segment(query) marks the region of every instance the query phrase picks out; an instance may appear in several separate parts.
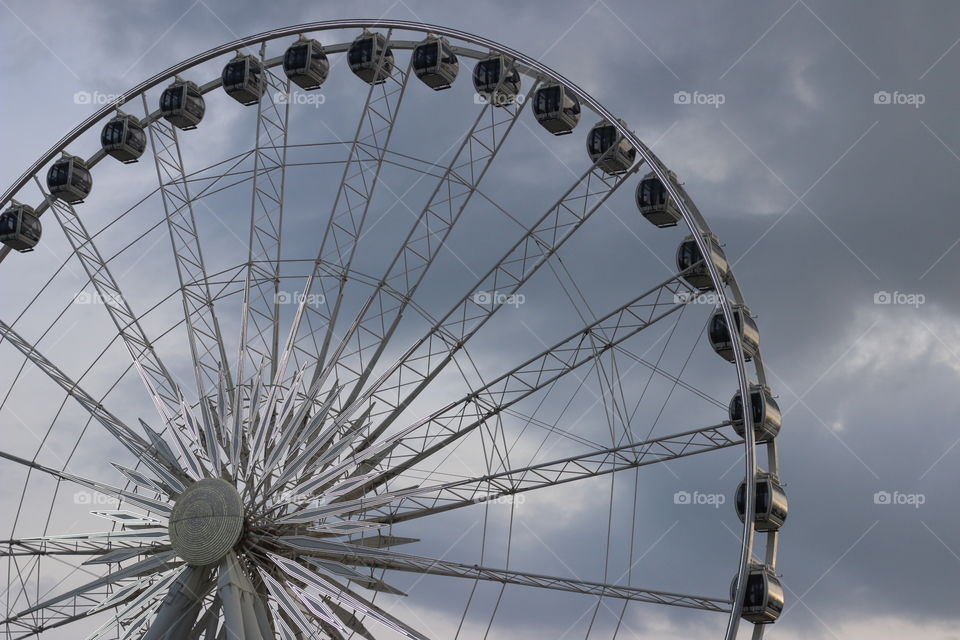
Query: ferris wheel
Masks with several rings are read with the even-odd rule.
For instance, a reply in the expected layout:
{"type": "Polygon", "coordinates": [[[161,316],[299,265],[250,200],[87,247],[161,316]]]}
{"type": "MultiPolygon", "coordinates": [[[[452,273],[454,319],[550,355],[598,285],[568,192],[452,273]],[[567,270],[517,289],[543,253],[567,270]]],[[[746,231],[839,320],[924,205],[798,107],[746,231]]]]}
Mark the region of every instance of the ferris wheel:
{"type": "Polygon", "coordinates": [[[641,637],[645,620],[666,615],[732,640],[751,622],[754,639],[781,614],[785,598],[776,571],[779,530],[788,515],[776,457],[781,415],[762,368],[759,333],[719,241],[676,177],[629,127],[577,85],[527,55],[463,31],[405,21],[349,20],[297,25],[244,38],[190,58],[109,101],[36,161],[0,198],[2,413],[18,434],[0,447],[6,531],[3,637],[184,639],[540,637],[641,637]],[[720,503],[732,492],[732,508],[689,510],[691,521],[661,527],[662,495],[675,497],[670,509],[720,503]],[[469,60],[473,82],[459,77],[469,60]]]}

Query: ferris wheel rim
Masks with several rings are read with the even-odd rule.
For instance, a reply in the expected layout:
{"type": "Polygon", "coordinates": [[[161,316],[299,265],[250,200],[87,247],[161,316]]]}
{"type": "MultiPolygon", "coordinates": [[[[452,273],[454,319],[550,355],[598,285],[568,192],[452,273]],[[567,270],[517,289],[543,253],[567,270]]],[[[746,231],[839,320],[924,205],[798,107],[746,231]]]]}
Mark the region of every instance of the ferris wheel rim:
{"type": "MultiPolygon", "coordinates": [[[[157,74],[118,97],[116,101],[102,107],[67,134],[34,163],[0,198],[0,207],[4,206],[48,163],[81,135],[112,114],[117,108],[138,97],[165,81],[198,65],[240,48],[268,42],[293,35],[354,28],[388,28],[447,36],[502,53],[521,63],[527,71],[563,85],[599,115],[615,126],[622,136],[631,143],[674,199],[702,255],[710,255],[705,237],[711,232],[707,222],[686,195],[669,179],[665,165],[622,121],[579,86],[540,62],[500,43],[463,31],[435,25],[409,21],[373,19],[356,19],[305,23],[268,31],[220,45],[177,64],[157,74]]],[[[754,534],[753,521],[757,466],[754,436],[753,413],[750,409],[751,383],[747,368],[747,358],[739,340],[732,340],[732,348],[740,393],[744,403],[745,481],[747,485],[744,528],[741,538],[741,561],[737,579],[737,592],[727,631],[727,639],[735,637],[739,618],[739,611],[746,585],[744,578],[752,559],[754,534]]],[[[718,296],[718,306],[722,311],[728,327],[737,326],[733,307],[744,302],[732,270],[728,277],[722,277],[715,264],[707,259],[706,265],[718,296]]],[[[764,379],[760,351],[753,356],[753,366],[759,378],[764,379]]],[[[6,248],[0,260],[9,252],[6,248]]]]}

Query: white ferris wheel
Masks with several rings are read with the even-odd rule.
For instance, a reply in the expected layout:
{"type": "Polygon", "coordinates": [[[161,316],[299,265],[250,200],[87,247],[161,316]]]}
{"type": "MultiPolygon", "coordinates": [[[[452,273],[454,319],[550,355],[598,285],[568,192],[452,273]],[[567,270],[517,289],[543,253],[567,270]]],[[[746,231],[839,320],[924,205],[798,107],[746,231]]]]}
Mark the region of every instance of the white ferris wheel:
{"type": "Polygon", "coordinates": [[[666,608],[728,640],[750,632],[758,639],[785,602],[776,571],[778,536],[788,510],[776,463],[780,412],[764,376],[757,330],[719,241],[676,177],[632,130],[580,87],[528,56],[467,32],[400,20],[346,20],[296,25],[231,42],[179,63],[104,105],[39,158],[0,198],[3,283],[0,317],[0,412],[13,435],[0,449],[5,529],[0,547],[5,566],[3,638],[229,639],[527,637],[544,620],[570,629],[564,637],[641,637],[637,622],[666,608]],[[658,498],[694,505],[706,492],[734,496],[725,507],[656,535],[658,498]],[[699,474],[719,464],[731,474],[699,474]]]}

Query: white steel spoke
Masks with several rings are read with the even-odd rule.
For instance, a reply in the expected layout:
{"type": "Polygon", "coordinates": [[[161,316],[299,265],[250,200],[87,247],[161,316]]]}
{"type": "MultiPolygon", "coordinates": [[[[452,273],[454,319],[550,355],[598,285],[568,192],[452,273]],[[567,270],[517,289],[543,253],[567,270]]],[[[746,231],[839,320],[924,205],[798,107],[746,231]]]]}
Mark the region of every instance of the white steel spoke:
{"type": "MultiPolygon", "coordinates": [[[[222,336],[213,303],[194,214],[192,199],[187,181],[176,128],[160,117],[147,124],[150,141],[180,288],[190,348],[195,371],[198,397],[203,399],[211,387],[216,387],[221,375],[230,375],[222,336]]],[[[149,117],[146,95],[142,95],[144,110],[149,117]]]]}
{"type": "Polygon", "coordinates": [[[364,519],[374,519],[380,522],[395,523],[497,499],[501,497],[559,485],[735,446],[742,445],[743,441],[728,429],[729,423],[718,425],[618,446],[492,474],[420,488],[404,493],[384,507],[368,507],[371,499],[356,499],[356,505],[364,510],[364,519]]]}
{"type": "Polygon", "coordinates": [[[600,207],[606,200],[640,165],[635,165],[631,170],[618,176],[608,176],[594,164],[524,235],[428,333],[409,349],[357,398],[342,414],[348,415],[364,402],[373,399],[382,407],[376,415],[379,428],[386,429],[443,369],[473,336],[504,304],[506,299],[520,288],[600,207]],[[483,292],[497,292],[497,298],[488,302],[476,294],[483,292]]]}
{"type": "Polygon", "coordinates": [[[106,409],[60,369],[41,354],[36,347],[27,341],[4,322],[0,320],[0,338],[5,339],[46,374],[69,395],[84,407],[115,439],[126,447],[137,458],[150,467],[167,486],[167,493],[174,493],[182,490],[186,475],[173,459],[167,458],[165,465],[162,457],[156,455],[155,444],[147,441],[106,409]]]}
{"type": "Polygon", "coordinates": [[[125,546],[126,543],[117,544],[115,540],[109,545],[97,540],[48,537],[41,539],[21,539],[0,541],[0,557],[71,556],[91,556],[83,565],[106,564],[124,561],[140,555],[146,555],[168,550],[166,545],[139,545],[125,546]]]}
{"type": "MultiPolygon", "coordinates": [[[[388,470],[377,480],[379,484],[407,469],[457,440],[514,404],[544,388],[554,381],[596,358],[684,306],[686,297],[675,294],[688,290],[688,285],[678,276],[674,276],[531,358],[477,390],[441,409],[384,441],[390,448],[388,470]]],[[[317,480],[309,480],[300,490],[315,489],[321,486],[317,480]]],[[[356,455],[370,458],[370,451],[361,451],[356,455]]]]}
{"type": "MultiPolygon", "coordinates": [[[[729,600],[627,586],[515,571],[490,568],[381,550],[371,550],[347,544],[330,543],[326,550],[319,546],[309,552],[316,558],[332,558],[344,564],[373,569],[382,569],[497,582],[503,584],[512,584],[627,600],[721,612],[729,611],[729,600]]],[[[300,580],[307,571],[295,563],[279,556],[271,555],[272,559],[292,575],[300,580]]]]}
{"type": "Polygon", "coordinates": [[[170,570],[157,573],[145,577],[119,589],[99,605],[90,610],[91,614],[107,608],[118,608],[113,617],[90,636],[88,640],[97,640],[108,637],[128,638],[138,633],[157,609],[162,605],[166,591],[175,580],[187,569],[185,565],[170,570]],[[121,633],[121,625],[127,628],[121,633]]]}
{"type": "MultiPolygon", "coordinates": [[[[354,256],[364,228],[370,204],[380,180],[380,173],[386,157],[398,115],[412,71],[395,66],[382,84],[370,86],[335,199],[319,247],[315,266],[305,285],[285,349],[285,357],[306,357],[308,362],[317,362],[319,371],[326,358],[343,299],[345,279],[350,272],[354,256]],[[315,309],[307,302],[312,299],[322,299],[327,310],[315,309]],[[329,266],[334,273],[328,275],[329,266]]],[[[384,63],[382,56],[378,60],[378,70],[384,63]]]]}
{"type": "MultiPolygon", "coordinates": [[[[274,376],[279,338],[279,293],[282,240],[284,188],[286,175],[289,113],[289,100],[279,103],[280,95],[290,95],[290,81],[277,75],[273,70],[265,69],[266,90],[257,107],[256,139],[254,148],[248,259],[243,297],[244,304],[241,325],[241,355],[246,357],[238,363],[238,370],[242,372],[246,367],[258,367],[262,361],[271,362],[270,377],[274,376]]],[[[266,47],[264,42],[260,52],[261,61],[265,61],[266,47]]]]}
{"type": "Polygon", "coordinates": [[[69,473],[57,470],[33,461],[27,460],[4,451],[0,451],[0,458],[37,470],[62,480],[68,481],[122,501],[127,501],[149,511],[157,512],[168,515],[171,509],[166,501],[155,500],[145,496],[69,473]]]}
{"type": "Polygon", "coordinates": [[[375,290],[367,300],[325,364],[321,376],[333,375],[350,389],[350,394],[342,403],[348,407],[361,392],[366,381],[372,373],[428,271],[475,193],[538,85],[534,82],[525,99],[498,108],[487,102],[455,152],[443,175],[375,290]],[[401,292],[398,300],[389,288],[401,292]],[[344,354],[349,345],[351,352],[344,354]]]}
{"type": "Polygon", "coordinates": [[[310,619],[305,607],[296,599],[294,594],[289,591],[268,573],[260,568],[260,576],[272,596],[278,610],[283,612],[283,617],[274,616],[279,623],[285,619],[291,621],[298,632],[307,637],[315,636],[314,625],[310,619]]]}
{"type": "Polygon", "coordinates": [[[81,605],[82,600],[86,598],[88,607],[100,603],[97,594],[105,587],[127,579],[134,578],[147,573],[152,573],[170,564],[174,559],[173,551],[155,555],[96,579],[75,588],[42,601],[17,613],[2,622],[6,624],[19,620],[41,610],[56,608],[61,611],[70,611],[75,612],[81,605]]]}
{"type": "MultiPolygon", "coordinates": [[[[642,602],[723,612],[728,610],[729,600],[669,592],[644,589],[636,587],[587,581],[515,571],[494,569],[428,558],[410,557],[399,559],[395,557],[384,558],[380,557],[356,556],[353,562],[358,566],[381,569],[405,571],[423,574],[447,576],[498,582],[502,584],[512,584],[642,602]]],[[[348,558],[341,558],[345,563],[348,558]]]]}
{"type": "MultiPolygon", "coordinates": [[[[84,225],[72,206],[62,201],[46,196],[73,250],[94,286],[133,359],[134,364],[168,430],[177,439],[181,428],[177,421],[180,416],[183,398],[179,386],[156,353],[154,346],[142,329],[138,317],[131,309],[111,272],[84,225]]],[[[185,447],[192,450],[199,446],[202,437],[200,433],[187,433],[185,447]]],[[[194,468],[189,468],[188,473],[195,477],[199,477],[194,468]]]]}
{"type": "Polygon", "coordinates": [[[412,640],[429,640],[427,637],[357,594],[349,591],[344,588],[331,578],[319,575],[298,563],[278,555],[270,554],[271,560],[290,577],[306,585],[315,589],[322,595],[370,617],[388,628],[399,633],[412,640]]]}

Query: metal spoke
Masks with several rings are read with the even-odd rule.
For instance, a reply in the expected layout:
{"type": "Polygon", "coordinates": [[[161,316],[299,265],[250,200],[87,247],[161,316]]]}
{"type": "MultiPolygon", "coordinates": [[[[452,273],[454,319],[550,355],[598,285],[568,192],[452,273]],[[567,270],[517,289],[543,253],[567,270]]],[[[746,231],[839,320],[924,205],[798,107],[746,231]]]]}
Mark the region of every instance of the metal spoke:
{"type": "MultiPolygon", "coordinates": [[[[271,363],[270,377],[275,373],[279,334],[279,304],[280,264],[282,241],[284,186],[286,177],[289,112],[289,99],[281,104],[277,102],[279,95],[290,95],[290,81],[265,68],[266,91],[258,103],[256,137],[254,148],[248,259],[243,297],[243,314],[241,322],[241,354],[247,357],[238,363],[238,371],[242,372],[246,366],[258,367],[263,360],[271,363]]],[[[266,43],[262,43],[260,53],[261,62],[266,62],[266,43]]]]}
{"type": "MultiPolygon", "coordinates": [[[[131,309],[117,283],[83,223],[71,205],[47,195],[47,199],[68,239],[74,253],[78,257],[130,353],[134,364],[168,430],[182,445],[182,451],[187,455],[205,456],[196,449],[202,437],[200,433],[183,434],[188,439],[185,443],[180,438],[181,427],[177,421],[181,413],[183,399],[179,386],[157,355],[154,346],[142,329],[138,317],[131,309]]],[[[196,471],[188,469],[188,474],[198,478],[196,471]]]]}
{"type": "Polygon", "coordinates": [[[342,414],[348,415],[364,402],[373,399],[383,408],[376,414],[379,429],[386,429],[443,369],[473,336],[503,305],[505,300],[519,289],[600,207],[613,192],[638,169],[639,163],[622,175],[610,177],[595,164],[569,189],[479,281],[436,325],[373,383],[342,414]],[[497,292],[497,298],[488,302],[476,295],[482,291],[497,292]]]}
{"type": "Polygon", "coordinates": [[[0,457],[32,469],[37,470],[62,480],[68,481],[122,501],[127,501],[149,511],[169,514],[170,508],[167,503],[145,497],[145,496],[72,474],[60,471],[35,462],[24,459],[4,451],[0,451],[0,457]]]}
{"type": "MultiPolygon", "coordinates": [[[[591,361],[684,306],[686,298],[675,294],[688,290],[688,285],[678,275],[651,289],[502,375],[478,390],[450,404],[386,440],[391,446],[387,471],[375,481],[380,484],[454,442],[512,405],[529,396],[577,368],[591,361]]],[[[307,491],[322,486],[317,479],[310,479],[298,487],[298,491],[307,491]]],[[[370,452],[363,450],[356,455],[370,458],[370,452]]]]}
{"type": "MultiPolygon", "coordinates": [[[[342,303],[346,276],[350,273],[354,256],[363,231],[372,198],[380,181],[380,176],[411,73],[395,66],[383,83],[370,86],[335,198],[333,207],[322,237],[315,266],[304,288],[284,352],[286,357],[306,357],[308,362],[316,362],[318,371],[325,361],[342,303]],[[315,309],[307,302],[311,299],[322,299],[328,310],[315,309]],[[321,263],[334,268],[330,276],[320,267],[321,263]],[[306,314],[306,323],[301,329],[306,314]]],[[[382,55],[378,61],[378,69],[382,68],[384,61],[382,55]]]]}
{"type": "MultiPolygon", "coordinates": [[[[723,428],[729,426],[729,422],[713,426],[589,452],[543,463],[425,487],[416,487],[346,500],[335,501],[319,506],[311,506],[278,518],[280,523],[310,523],[333,517],[341,518],[352,514],[363,513],[361,524],[391,524],[493,500],[498,498],[673,460],[742,444],[742,440],[733,437],[723,428]]],[[[367,492],[375,485],[371,481],[378,474],[372,473],[357,479],[367,492]]],[[[296,498],[291,503],[302,502],[309,494],[307,488],[298,488],[291,492],[296,498]]],[[[325,491],[324,495],[332,498],[349,493],[349,489],[338,493],[336,487],[325,491]]],[[[327,521],[322,525],[313,526],[313,530],[333,529],[337,524],[327,521]]],[[[341,523],[345,528],[354,520],[341,523]]]]}
{"type": "Polygon", "coordinates": [[[273,599],[278,611],[284,613],[282,617],[274,617],[279,622],[286,620],[291,621],[297,632],[307,638],[314,636],[314,625],[311,621],[304,605],[299,602],[291,592],[264,570],[260,568],[260,575],[273,599]]]}
{"type": "MultiPolygon", "coordinates": [[[[11,621],[10,626],[25,632],[21,635],[9,636],[18,640],[39,636],[43,633],[72,624],[96,613],[126,605],[123,612],[128,611],[141,602],[144,597],[151,596],[152,602],[159,603],[159,591],[179,573],[180,569],[174,569],[164,573],[146,577],[130,583],[111,594],[105,593],[101,596],[102,600],[94,606],[90,606],[90,600],[95,598],[95,594],[90,593],[74,597],[72,602],[59,606],[57,611],[50,611],[52,615],[41,623],[23,621],[11,621]]],[[[122,612],[88,637],[88,640],[98,640],[114,630],[122,612]]]]}
{"type": "Polygon", "coordinates": [[[84,565],[117,563],[138,556],[169,550],[165,545],[140,546],[142,545],[125,546],[126,543],[117,544],[114,540],[109,546],[95,540],[46,538],[42,540],[21,539],[0,541],[0,557],[71,556],[92,556],[84,565]]]}
{"type": "Polygon", "coordinates": [[[270,554],[270,559],[290,577],[319,591],[321,595],[339,602],[348,607],[365,614],[390,629],[399,633],[412,640],[429,640],[427,637],[357,594],[347,590],[330,577],[320,575],[298,563],[278,555],[270,554]]]}
{"type": "Polygon", "coordinates": [[[175,460],[168,460],[165,465],[155,454],[155,444],[147,441],[106,409],[60,369],[40,353],[37,348],[26,340],[5,323],[0,320],[0,339],[5,339],[33,363],[77,402],[119,442],[123,445],[137,458],[149,466],[168,487],[167,493],[181,492],[186,475],[182,468],[177,465],[175,460]]]}
{"type": "Polygon", "coordinates": [[[718,425],[618,446],[483,476],[421,488],[411,491],[384,507],[367,508],[363,498],[356,501],[364,510],[364,519],[380,522],[395,523],[497,499],[501,497],[550,487],[708,452],[741,445],[743,441],[725,428],[729,423],[718,425]]]}
{"type": "Polygon", "coordinates": [[[353,390],[343,403],[348,406],[359,395],[366,380],[372,373],[414,295],[479,186],[537,87],[536,81],[528,91],[527,98],[499,108],[487,101],[462,140],[427,202],[373,293],[366,301],[321,373],[325,377],[331,374],[353,390]],[[398,303],[388,291],[390,287],[402,292],[398,303]],[[343,350],[355,343],[347,361],[343,350]]]}
{"type": "MultiPolygon", "coordinates": [[[[503,584],[512,584],[643,602],[723,612],[729,611],[730,600],[699,596],[620,585],[516,571],[502,570],[381,550],[369,550],[346,544],[331,544],[328,550],[317,548],[309,552],[316,558],[332,558],[344,564],[373,569],[382,569],[497,582],[503,584]]],[[[271,556],[274,561],[290,571],[291,575],[304,570],[290,561],[278,556],[271,556]]]]}
{"type": "Polygon", "coordinates": [[[61,611],[70,611],[75,612],[84,599],[88,600],[88,607],[100,603],[96,593],[105,587],[127,579],[133,578],[148,573],[153,573],[164,567],[170,565],[174,558],[173,552],[155,555],[91,581],[85,584],[31,606],[2,621],[2,624],[9,624],[41,610],[56,608],[61,611]]]}
{"type": "Polygon", "coordinates": [[[126,626],[126,631],[119,634],[119,638],[128,638],[140,632],[147,621],[162,604],[167,589],[188,569],[185,565],[174,569],[148,576],[119,589],[89,611],[90,615],[109,608],[117,608],[114,616],[100,627],[88,640],[99,640],[108,636],[114,637],[121,626],[126,626]]]}
{"type": "MultiPolygon", "coordinates": [[[[175,263],[182,299],[188,337],[196,378],[198,397],[203,399],[210,388],[217,386],[221,372],[229,378],[230,374],[220,327],[214,308],[193,209],[193,202],[187,181],[176,128],[163,119],[158,118],[149,123],[147,127],[175,263]]],[[[145,114],[149,116],[145,93],[142,97],[145,114]]]]}

